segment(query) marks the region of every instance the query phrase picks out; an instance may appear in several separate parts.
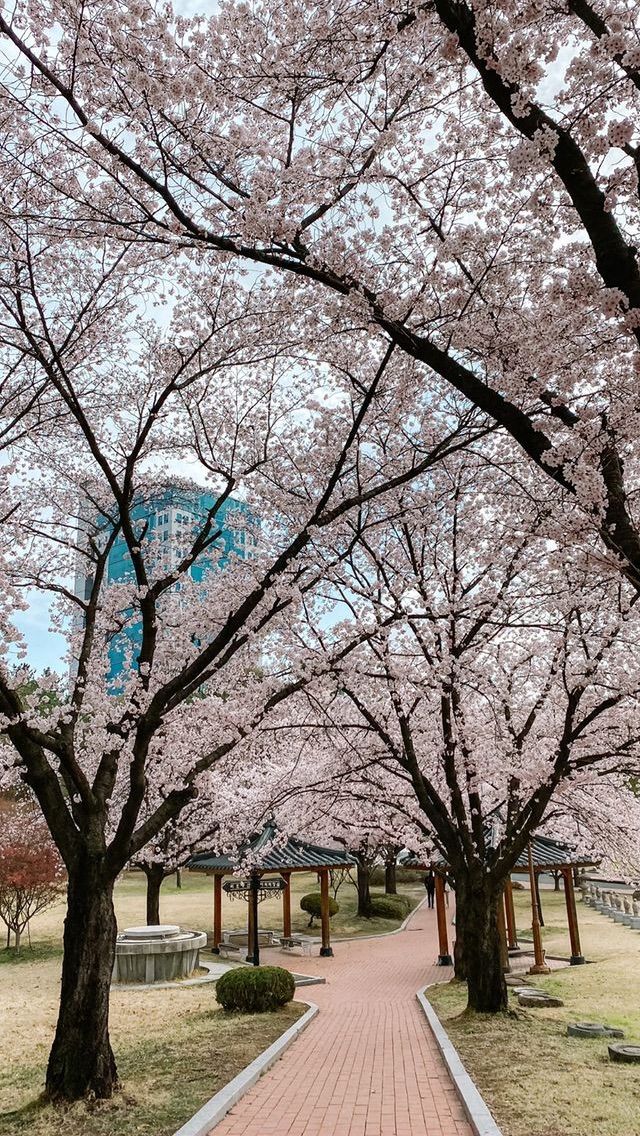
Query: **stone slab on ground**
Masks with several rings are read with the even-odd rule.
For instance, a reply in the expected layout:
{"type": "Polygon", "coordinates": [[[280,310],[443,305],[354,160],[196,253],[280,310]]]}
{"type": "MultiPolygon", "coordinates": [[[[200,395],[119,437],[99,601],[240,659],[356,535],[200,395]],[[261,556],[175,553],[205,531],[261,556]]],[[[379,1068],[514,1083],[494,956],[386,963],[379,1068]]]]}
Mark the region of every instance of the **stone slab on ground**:
{"type": "Polygon", "coordinates": [[[565,1004],[561,999],[546,995],[543,991],[531,990],[518,994],[518,1002],[520,1006],[531,1008],[550,1008],[561,1007],[565,1004]]]}

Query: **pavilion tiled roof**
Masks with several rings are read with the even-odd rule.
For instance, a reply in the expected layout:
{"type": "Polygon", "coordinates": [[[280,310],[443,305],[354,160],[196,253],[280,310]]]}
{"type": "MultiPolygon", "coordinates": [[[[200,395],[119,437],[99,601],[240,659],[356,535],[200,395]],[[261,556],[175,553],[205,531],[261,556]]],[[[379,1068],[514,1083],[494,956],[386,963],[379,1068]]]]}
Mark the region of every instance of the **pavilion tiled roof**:
{"type": "MultiPolygon", "coordinates": [[[[567,845],[539,835],[534,835],[531,841],[533,863],[535,868],[549,868],[589,866],[598,862],[599,857],[579,855],[567,845]]],[[[528,870],[528,852],[526,848],[516,862],[515,868],[528,870]]]]}
{"type": "MultiPolygon", "coordinates": [[[[591,866],[599,862],[599,858],[595,856],[588,856],[577,854],[567,845],[540,835],[534,835],[531,840],[533,865],[537,869],[550,869],[566,867],[591,866]]],[[[411,853],[400,853],[397,866],[409,868],[423,868],[428,866],[411,853]]],[[[513,871],[528,871],[528,850],[526,847],[515,865],[513,871]]],[[[433,862],[434,866],[446,863],[440,856],[435,856],[433,862]]]]}
{"type": "Polygon", "coordinates": [[[278,841],[278,828],[270,821],[261,832],[239,847],[235,853],[228,854],[201,853],[192,857],[187,866],[192,870],[231,872],[242,866],[244,861],[249,861],[251,865],[264,871],[294,870],[298,869],[315,870],[322,868],[345,868],[355,864],[355,859],[342,849],[329,848],[305,842],[293,837],[278,841]],[[261,856],[262,849],[266,849],[265,855],[261,856]]]}

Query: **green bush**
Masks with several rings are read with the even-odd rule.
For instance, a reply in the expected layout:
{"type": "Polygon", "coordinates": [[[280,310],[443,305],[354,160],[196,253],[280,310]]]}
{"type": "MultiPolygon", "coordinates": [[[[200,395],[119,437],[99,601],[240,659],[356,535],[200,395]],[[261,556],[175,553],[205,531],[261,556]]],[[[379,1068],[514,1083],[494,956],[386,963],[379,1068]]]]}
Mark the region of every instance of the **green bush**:
{"type": "Polygon", "coordinates": [[[272,966],[238,967],[225,973],[216,982],[216,999],[225,1010],[246,1013],[258,1013],[272,1011],[288,1003],[294,997],[295,983],[292,975],[287,969],[272,966]]]}
{"type": "Polygon", "coordinates": [[[384,866],[378,866],[371,869],[369,880],[370,886],[378,887],[379,886],[385,886],[386,879],[386,875],[384,866]]]}
{"type": "MultiPolygon", "coordinates": [[[[310,893],[303,896],[300,901],[300,906],[303,911],[310,915],[309,927],[312,927],[314,918],[320,918],[321,914],[321,897],[320,893],[310,893]]],[[[329,913],[330,917],[336,914],[340,909],[339,905],[335,899],[329,896],[329,913]]]]}
{"type": "Polygon", "coordinates": [[[411,908],[411,902],[407,897],[400,895],[386,895],[382,896],[372,896],[371,901],[371,915],[376,917],[388,919],[403,919],[408,913],[411,908]]]}

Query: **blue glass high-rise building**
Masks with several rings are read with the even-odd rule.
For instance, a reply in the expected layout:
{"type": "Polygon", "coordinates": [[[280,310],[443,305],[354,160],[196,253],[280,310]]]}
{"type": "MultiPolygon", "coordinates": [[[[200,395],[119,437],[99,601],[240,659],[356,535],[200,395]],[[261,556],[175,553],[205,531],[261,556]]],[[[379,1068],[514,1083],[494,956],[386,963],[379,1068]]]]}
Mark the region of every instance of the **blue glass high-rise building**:
{"type": "MultiPolygon", "coordinates": [[[[142,547],[147,541],[167,572],[181,561],[191,548],[195,535],[202,527],[218,499],[216,495],[196,488],[185,488],[168,485],[131,508],[133,523],[140,532],[142,547]]],[[[210,549],[205,549],[188,570],[189,576],[197,583],[204,581],[206,589],[206,574],[213,570],[222,570],[234,554],[242,558],[250,556],[255,540],[255,520],[246,503],[229,497],[216,511],[213,530],[220,534],[210,549]]],[[[109,644],[109,679],[115,682],[135,658],[141,642],[141,624],[130,620],[109,644]]],[[[109,553],[106,570],[106,584],[128,583],[133,579],[133,568],[124,536],[118,534],[109,553]]],[[[91,585],[91,578],[80,572],[76,578],[76,593],[87,598],[91,585]]]]}

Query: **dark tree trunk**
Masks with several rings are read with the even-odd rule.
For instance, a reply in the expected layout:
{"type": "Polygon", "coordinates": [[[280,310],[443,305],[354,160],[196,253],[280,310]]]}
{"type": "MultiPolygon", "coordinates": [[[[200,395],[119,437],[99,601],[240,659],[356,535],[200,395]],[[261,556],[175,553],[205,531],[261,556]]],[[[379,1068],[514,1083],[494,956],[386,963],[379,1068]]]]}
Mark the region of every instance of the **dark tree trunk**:
{"type": "Polygon", "coordinates": [[[385,894],[396,895],[397,891],[396,860],[395,855],[386,861],[385,868],[385,894]]]}
{"type": "Polygon", "coordinates": [[[148,926],[157,925],[160,923],[160,909],[159,907],[161,886],[165,877],[165,873],[162,865],[156,864],[143,864],[143,870],[147,880],[146,903],[146,922],[148,926]]]}
{"type": "Polygon", "coordinates": [[[370,918],[371,914],[370,875],[371,870],[369,866],[357,864],[357,894],[358,900],[357,915],[361,917],[370,918]]]}
{"type": "Polygon", "coordinates": [[[176,888],[181,889],[182,887],[182,869],[179,867],[176,871],[176,888]]]}
{"type": "Polygon", "coordinates": [[[117,927],[113,903],[113,880],[105,874],[102,857],[91,858],[85,854],[69,873],[63,944],[64,948],[59,1016],[46,1074],[46,1093],[50,1099],[72,1101],[89,1095],[99,1099],[110,1098],[117,1085],[117,1072],[108,1032],[110,986],[114,961],[117,927]]]}
{"type": "Polygon", "coordinates": [[[458,927],[458,912],[463,909],[462,925],[461,964],[468,986],[468,1007],[476,1012],[495,1013],[506,1010],[508,1005],[508,997],[501,957],[501,944],[498,920],[498,904],[503,901],[500,890],[490,886],[487,880],[477,873],[471,874],[456,873],[456,927],[458,927]]]}
{"type": "Polygon", "coordinates": [[[455,929],[455,938],[453,946],[454,972],[454,976],[457,980],[466,981],[466,974],[464,954],[464,909],[456,898],[455,929]]]}

